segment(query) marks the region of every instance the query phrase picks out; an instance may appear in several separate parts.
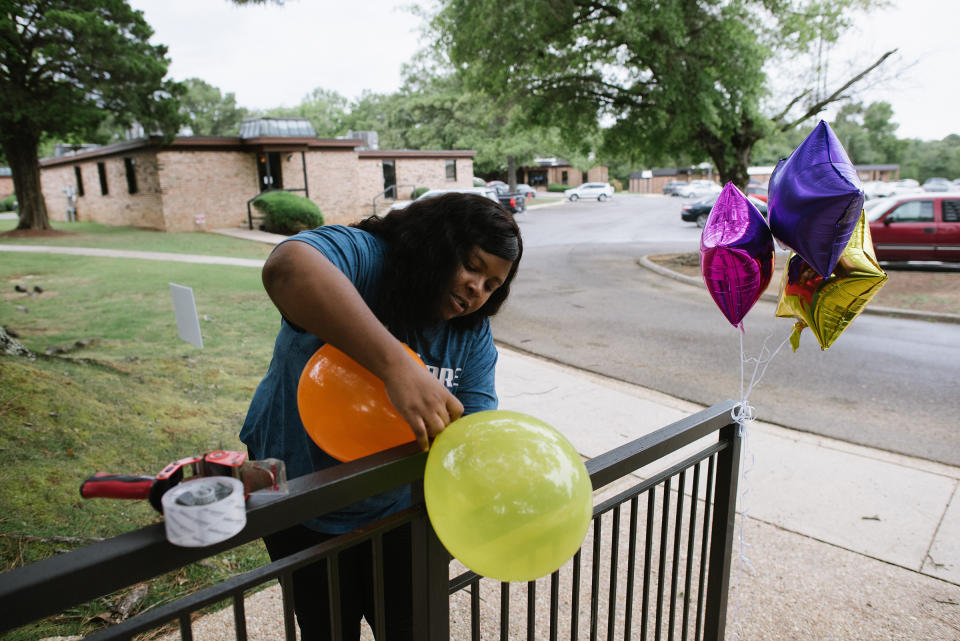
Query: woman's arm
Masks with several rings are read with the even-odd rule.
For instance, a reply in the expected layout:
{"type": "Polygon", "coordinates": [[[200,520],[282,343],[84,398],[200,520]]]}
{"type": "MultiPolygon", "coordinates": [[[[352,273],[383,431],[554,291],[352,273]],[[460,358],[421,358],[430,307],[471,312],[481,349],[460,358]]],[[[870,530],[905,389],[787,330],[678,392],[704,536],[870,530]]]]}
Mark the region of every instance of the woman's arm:
{"type": "Polygon", "coordinates": [[[428,449],[429,440],[462,414],[463,406],[439,381],[411,358],[402,345],[374,315],[350,280],[318,250],[303,242],[295,241],[279,244],[265,263],[262,276],[265,289],[277,308],[286,319],[339,349],[384,381],[389,399],[409,425],[422,449],[428,449]]]}

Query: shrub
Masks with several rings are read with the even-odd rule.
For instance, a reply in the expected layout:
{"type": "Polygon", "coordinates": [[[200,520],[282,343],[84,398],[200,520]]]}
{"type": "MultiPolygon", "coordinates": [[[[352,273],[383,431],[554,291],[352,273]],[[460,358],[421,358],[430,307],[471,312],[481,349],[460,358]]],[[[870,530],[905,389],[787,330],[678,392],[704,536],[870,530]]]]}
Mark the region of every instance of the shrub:
{"type": "Polygon", "coordinates": [[[547,192],[562,192],[571,187],[567,185],[563,185],[555,183],[550,183],[547,188],[547,192]]]}
{"type": "Polygon", "coordinates": [[[0,199],[0,212],[8,212],[17,210],[17,203],[15,195],[10,195],[5,198],[0,199]]]}
{"type": "Polygon", "coordinates": [[[430,187],[418,187],[413,190],[411,195],[411,199],[416,199],[425,192],[429,191],[430,187]]]}
{"type": "Polygon", "coordinates": [[[614,188],[615,192],[623,192],[623,186],[622,182],[614,178],[610,178],[609,182],[614,188]]]}
{"type": "Polygon", "coordinates": [[[317,205],[307,198],[282,190],[266,192],[253,201],[252,205],[265,216],[261,227],[266,231],[285,235],[292,235],[304,230],[318,227],[324,224],[323,214],[317,205]]]}

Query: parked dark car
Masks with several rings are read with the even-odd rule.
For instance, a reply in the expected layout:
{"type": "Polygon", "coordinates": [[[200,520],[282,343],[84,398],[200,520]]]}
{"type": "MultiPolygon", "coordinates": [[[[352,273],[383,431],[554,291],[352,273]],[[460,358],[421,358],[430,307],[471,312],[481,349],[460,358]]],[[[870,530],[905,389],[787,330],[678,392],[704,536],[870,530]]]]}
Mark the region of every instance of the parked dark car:
{"type": "MultiPolygon", "coordinates": [[[[698,227],[703,228],[716,201],[720,194],[714,194],[693,202],[685,204],[681,207],[681,220],[688,222],[696,222],[698,227]]],[[[766,220],[767,214],[767,206],[765,202],[758,200],[752,196],[748,196],[766,220]]]]}
{"type": "Polygon", "coordinates": [[[517,184],[517,192],[523,194],[527,198],[536,198],[536,190],[529,185],[525,184],[517,184]]]}
{"type": "Polygon", "coordinates": [[[492,182],[490,184],[495,190],[499,200],[500,204],[504,206],[509,211],[515,214],[526,212],[526,199],[525,195],[519,192],[509,192],[509,186],[505,184],[500,184],[492,182]]]}
{"type": "Polygon", "coordinates": [[[960,192],[953,191],[944,193],[912,194],[868,201],[865,211],[877,257],[880,261],[929,261],[960,262],[960,192]]]}

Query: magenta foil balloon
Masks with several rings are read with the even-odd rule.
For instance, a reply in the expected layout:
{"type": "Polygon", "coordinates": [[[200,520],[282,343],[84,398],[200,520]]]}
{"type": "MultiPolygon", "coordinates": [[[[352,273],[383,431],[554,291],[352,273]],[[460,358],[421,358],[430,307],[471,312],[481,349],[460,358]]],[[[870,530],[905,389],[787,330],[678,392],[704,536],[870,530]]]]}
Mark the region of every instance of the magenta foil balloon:
{"type": "Polygon", "coordinates": [[[727,183],[715,203],[701,235],[700,252],[701,271],[708,290],[716,304],[732,325],[739,326],[743,318],[753,306],[770,283],[774,266],[774,249],[773,238],[766,222],[754,204],[732,183],[727,183]]]}
{"type": "Polygon", "coordinates": [[[831,275],[853,232],[863,208],[864,196],[859,176],[837,137],[826,122],[821,121],[789,157],[779,162],[769,180],[768,205],[771,232],[776,238],[793,250],[819,274],[826,279],[831,275]]]}

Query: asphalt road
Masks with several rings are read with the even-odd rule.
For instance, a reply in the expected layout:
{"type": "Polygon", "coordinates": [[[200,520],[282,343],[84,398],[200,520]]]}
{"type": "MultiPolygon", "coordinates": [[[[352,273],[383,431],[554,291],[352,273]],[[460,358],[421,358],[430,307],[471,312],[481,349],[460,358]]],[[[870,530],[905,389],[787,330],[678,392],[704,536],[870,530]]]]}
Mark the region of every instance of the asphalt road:
{"type": "MultiPolygon", "coordinates": [[[[566,363],[705,405],[740,396],[741,336],[720,313],[704,288],[684,284],[641,267],[636,260],[645,254],[669,251],[697,251],[699,231],[694,224],[680,222],[678,199],[621,195],[609,203],[578,202],[529,211],[519,218],[525,241],[524,258],[510,300],[493,322],[497,340],[566,363]]],[[[793,321],[774,317],[774,304],[760,301],[746,317],[742,352],[750,359],[780,348],[748,397],[761,420],[881,449],[960,466],[960,325],[861,315],[826,352],[806,330],[795,354],[786,341],[793,321]]],[[[746,385],[754,367],[747,361],[746,385]]]]}

